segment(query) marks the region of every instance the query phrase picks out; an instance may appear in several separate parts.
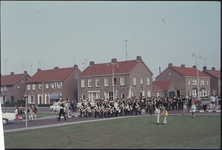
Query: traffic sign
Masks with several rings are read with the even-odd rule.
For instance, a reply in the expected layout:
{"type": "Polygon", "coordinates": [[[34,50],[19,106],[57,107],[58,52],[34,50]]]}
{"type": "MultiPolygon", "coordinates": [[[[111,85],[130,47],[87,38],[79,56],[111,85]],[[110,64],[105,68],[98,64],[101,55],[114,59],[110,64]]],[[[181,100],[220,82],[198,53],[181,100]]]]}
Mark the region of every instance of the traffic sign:
{"type": "Polygon", "coordinates": [[[25,89],[24,98],[27,98],[28,96],[27,91],[25,89]]]}

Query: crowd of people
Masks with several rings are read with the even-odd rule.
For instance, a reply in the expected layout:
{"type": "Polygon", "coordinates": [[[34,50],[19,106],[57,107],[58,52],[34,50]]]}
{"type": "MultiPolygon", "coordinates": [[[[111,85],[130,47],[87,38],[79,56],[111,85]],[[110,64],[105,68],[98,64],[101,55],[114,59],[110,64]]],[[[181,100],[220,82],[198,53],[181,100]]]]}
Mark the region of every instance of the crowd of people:
{"type": "Polygon", "coordinates": [[[26,109],[21,106],[23,105],[20,105],[19,109],[18,106],[15,106],[15,110],[14,112],[16,113],[15,120],[14,119],[15,123],[17,120],[24,120],[22,121],[26,120],[26,114],[27,112],[27,117],[29,121],[32,121],[34,117],[37,118],[38,114],[37,109],[37,105],[33,106],[34,105],[28,106],[27,111],[26,110],[26,109]]]}

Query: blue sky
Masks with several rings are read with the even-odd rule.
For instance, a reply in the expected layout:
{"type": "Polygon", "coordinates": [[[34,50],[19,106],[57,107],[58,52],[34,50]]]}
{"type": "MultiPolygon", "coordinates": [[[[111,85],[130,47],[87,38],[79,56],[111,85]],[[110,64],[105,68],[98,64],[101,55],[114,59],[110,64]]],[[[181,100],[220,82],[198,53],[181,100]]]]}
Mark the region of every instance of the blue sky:
{"type": "Polygon", "coordinates": [[[127,40],[127,60],[134,60],[139,54],[153,73],[153,80],[159,73],[159,67],[161,67],[161,71],[168,67],[168,63],[172,63],[175,67],[185,63],[186,67],[191,67],[196,64],[196,58],[191,56],[193,52],[197,55],[201,55],[200,60],[198,57],[198,69],[201,70],[206,65],[208,69],[215,67],[218,71],[221,67],[220,65],[221,55],[220,51],[221,33],[221,11],[220,2],[151,2],[145,1],[139,2],[135,1],[123,2],[60,2],[55,1],[53,2],[19,2],[3,1],[1,4],[1,71],[2,75],[13,73],[23,73],[26,69],[30,75],[34,75],[39,67],[43,70],[52,69],[56,66],[60,68],[73,67],[74,63],[78,65],[81,71],[88,66],[90,61],[97,63],[109,63],[113,57],[120,61],[126,61],[126,48],[124,40],[127,40]]]}

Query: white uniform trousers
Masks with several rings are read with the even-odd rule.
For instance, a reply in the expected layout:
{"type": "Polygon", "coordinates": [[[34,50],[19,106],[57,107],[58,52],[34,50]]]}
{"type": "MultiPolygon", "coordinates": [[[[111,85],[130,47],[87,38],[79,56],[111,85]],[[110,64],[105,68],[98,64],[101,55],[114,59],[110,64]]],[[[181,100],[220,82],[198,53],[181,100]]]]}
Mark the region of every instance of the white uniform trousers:
{"type": "Polygon", "coordinates": [[[168,117],[164,116],[164,120],[163,123],[166,124],[167,122],[167,118],[168,117]]]}
{"type": "Polygon", "coordinates": [[[156,115],[157,119],[157,123],[159,123],[160,114],[158,114],[156,115]]]}

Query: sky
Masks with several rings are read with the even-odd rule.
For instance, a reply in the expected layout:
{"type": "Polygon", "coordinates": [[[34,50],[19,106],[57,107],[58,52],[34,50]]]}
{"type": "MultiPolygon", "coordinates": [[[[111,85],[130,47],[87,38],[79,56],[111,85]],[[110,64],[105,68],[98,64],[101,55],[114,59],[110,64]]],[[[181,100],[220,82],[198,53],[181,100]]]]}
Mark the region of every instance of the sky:
{"type": "Polygon", "coordinates": [[[82,72],[88,66],[90,61],[97,63],[109,63],[113,57],[120,61],[135,60],[137,56],[141,56],[146,65],[153,72],[153,81],[159,74],[159,67],[162,72],[167,68],[169,63],[173,63],[173,66],[179,66],[184,63],[188,67],[193,67],[198,61],[198,69],[202,71],[205,65],[209,70],[213,67],[220,71],[221,53],[221,7],[220,2],[175,2],[162,2],[136,1],[120,2],[116,1],[108,2],[83,2],[67,1],[63,2],[53,1],[24,2],[3,1],[1,4],[1,75],[9,75],[11,71],[17,74],[27,71],[32,76],[37,72],[38,67],[43,70],[54,69],[55,65],[61,68],[73,67],[76,63],[82,72]],[[191,57],[194,52],[197,57],[191,57]]]}

